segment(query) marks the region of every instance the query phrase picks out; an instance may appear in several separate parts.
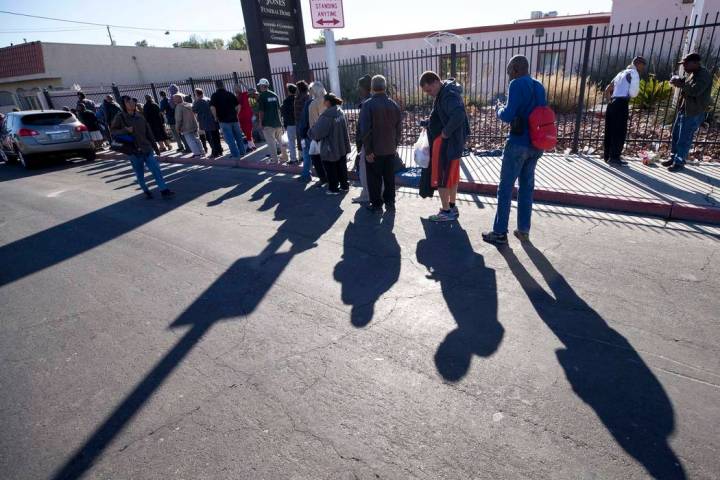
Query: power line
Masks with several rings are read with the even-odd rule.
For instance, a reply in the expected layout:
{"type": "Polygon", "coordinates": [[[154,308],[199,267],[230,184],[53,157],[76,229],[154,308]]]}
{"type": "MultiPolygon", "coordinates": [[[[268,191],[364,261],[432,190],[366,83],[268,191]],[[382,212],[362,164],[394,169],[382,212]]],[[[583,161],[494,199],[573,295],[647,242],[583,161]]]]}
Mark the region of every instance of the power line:
{"type": "MultiPolygon", "coordinates": [[[[152,31],[160,31],[164,32],[169,31],[185,33],[203,33],[226,32],[237,32],[237,29],[204,30],[186,29],[162,28],[154,28],[118,25],[64,19],[20,13],[0,10],[0,14],[5,14],[31,18],[78,24],[85,25],[89,25],[101,27],[108,27],[131,30],[152,31]]],[[[15,32],[18,33],[25,33],[23,32],[15,32]]]]}

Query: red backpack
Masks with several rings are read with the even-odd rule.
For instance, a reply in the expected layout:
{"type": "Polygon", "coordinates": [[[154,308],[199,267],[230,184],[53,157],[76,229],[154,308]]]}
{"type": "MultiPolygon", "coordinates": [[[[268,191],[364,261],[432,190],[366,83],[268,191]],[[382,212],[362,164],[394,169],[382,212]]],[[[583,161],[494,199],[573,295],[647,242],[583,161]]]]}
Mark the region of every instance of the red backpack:
{"type": "MultiPolygon", "coordinates": [[[[554,150],[557,144],[557,135],[556,116],[554,112],[548,105],[543,106],[538,106],[533,109],[528,118],[528,124],[530,140],[533,147],[542,150],[554,150]]],[[[535,94],[535,89],[533,84],[533,97],[535,94]]]]}

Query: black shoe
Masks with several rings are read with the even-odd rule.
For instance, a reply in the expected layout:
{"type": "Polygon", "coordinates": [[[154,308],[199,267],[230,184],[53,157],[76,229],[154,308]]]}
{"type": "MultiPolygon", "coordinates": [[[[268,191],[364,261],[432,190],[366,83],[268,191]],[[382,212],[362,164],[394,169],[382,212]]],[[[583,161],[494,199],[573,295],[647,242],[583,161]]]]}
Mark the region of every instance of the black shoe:
{"type": "Polygon", "coordinates": [[[497,245],[506,245],[508,242],[507,238],[507,234],[497,234],[491,231],[489,232],[485,232],[481,234],[483,240],[486,242],[497,245]]]}
{"type": "Polygon", "coordinates": [[[171,198],[174,196],[175,196],[175,192],[172,191],[166,188],[167,189],[162,190],[161,192],[161,196],[166,199],[171,198]]]}
{"type": "Polygon", "coordinates": [[[182,153],[184,153],[184,149],[182,148],[177,148],[177,150],[175,151],[182,153]]]}
{"type": "Polygon", "coordinates": [[[612,166],[627,166],[628,164],[628,162],[623,160],[619,158],[615,158],[617,159],[610,159],[607,163],[612,166]]]}
{"type": "Polygon", "coordinates": [[[347,186],[340,186],[340,190],[344,192],[348,192],[349,190],[349,185],[345,185],[347,186]]]}
{"type": "Polygon", "coordinates": [[[143,190],[144,194],[146,199],[152,199],[154,198],[152,192],[149,190],[143,190]]]}
{"type": "Polygon", "coordinates": [[[669,167],[673,166],[675,162],[674,161],[673,159],[671,159],[661,162],[661,165],[664,167],[669,167]]]}
{"type": "Polygon", "coordinates": [[[386,212],[390,212],[392,213],[396,212],[396,209],[395,204],[386,204],[386,208],[385,206],[386,212]]]}
{"type": "Polygon", "coordinates": [[[370,212],[374,214],[376,213],[380,213],[383,211],[382,207],[379,206],[367,205],[364,207],[370,212]]]}
{"type": "Polygon", "coordinates": [[[676,172],[680,171],[684,168],[684,164],[682,163],[675,163],[666,169],[670,172],[676,172]]]}

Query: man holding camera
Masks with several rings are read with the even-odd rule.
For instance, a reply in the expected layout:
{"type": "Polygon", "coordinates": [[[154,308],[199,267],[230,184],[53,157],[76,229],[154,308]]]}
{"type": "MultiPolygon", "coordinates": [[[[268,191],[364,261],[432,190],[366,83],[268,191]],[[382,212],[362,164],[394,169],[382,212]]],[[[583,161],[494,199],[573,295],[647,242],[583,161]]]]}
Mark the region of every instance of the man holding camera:
{"type": "Polygon", "coordinates": [[[674,172],[682,170],[685,164],[696,132],[705,119],[707,109],[711,102],[712,78],[711,74],[701,63],[701,56],[696,53],[691,53],[684,56],[680,63],[686,73],[682,77],[673,76],[670,81],[672,85],[680,90],[680,98],[677,110],[677,116],[673,125],[671,151],[671,157],[662,163],[669,171],[674,172]]]}

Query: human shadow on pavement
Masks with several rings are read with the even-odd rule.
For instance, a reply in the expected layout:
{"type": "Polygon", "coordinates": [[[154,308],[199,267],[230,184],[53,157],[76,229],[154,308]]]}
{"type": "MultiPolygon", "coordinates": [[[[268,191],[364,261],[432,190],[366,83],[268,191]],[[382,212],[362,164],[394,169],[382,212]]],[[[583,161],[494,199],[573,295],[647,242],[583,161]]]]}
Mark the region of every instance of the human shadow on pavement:
{"type": "Polygon", "coordinates": [[[292,180],[274,178],[252,194],[251,201],[265,200],[258,210],[265,211],[275,208],[274,220],[281,223],[259,254],[239,259],[214,282],[181,314],[171,323],[170,328],[189,328],[177,342],[136,385],[133,389],[113,410],[81,446],[53,476],[55,480],[81,478],[116,437],[130,422],[214,325],[221,321],[238,321],[255,311],[292,259],[297,255],[317,246],[317,242],[324,233],[329,230],[341,215],[338,197],[318,197],[309,209],[304,185],[292,180]],[[279,251],[288,242],[289,250],[279,251]]]}
{"type": "MultiPolygon", "coordinates": [[[[168,180],[170,187],[178,193],[172,200],[163,200],[156,194],[155,200],[146,200],[138,189],[137,194],[5,245],[0,246],[0,286],[6,285],[102,245],[120,236],[128,233],[174,210],[211,191],[232,186],[237,195],[250,190],[273,175],[250,172],[229,176],[223,171],[205,170],[189,170],[177,174],[168,180]]],[[[0,170],[0,182],[3,175],[0,170]]],[[[135,184],[130,188],[137,189],[135,184]]]]}
{"type": "Polygon", "coordinates": [[[443,224],[435,224],[423,218],[422,222],[426,238],[417,243],[416,252],[417,260],[429,270],[427,278],[440,282],[441,290],[447,306],[457,325],[445,338],[438,348],[434,358],[437,370],[444,379],[451,382],[456,382],[462,379],[468,372],[473,356],[488,357],[496,352],[504,335],[504,329],[498,320],[498,309],[496,275],[494,270],[485,266],[484,258],[474,251],[467,233],[458,222],[443,224]]]}
{"type": "Polygon", "coordinates": [[[536,247],[527,241],[523,246],[527,254],[550,288],[552,295],[539,285],[509,247],[498,248],[542,320],[565,346],[555,353],[574,392],[592,409],[618,444],[630,455],[640,462],[652,477],[658,479],[686,479],[683,466],[669,444],[669,436],[674,432],[674,410],[669,397],[656,377],[627,339],[610,327],[602,317],[578,295],[565,279],[536,247]]]}
{"type": "Polygon", "coordinates": [[[370,213],[365,208],[358,208],[353,220],[346,228],[343,240],[343,253],[341,261],[335,266],[334,277],[341,285],[341,297],[344,304],[351,305],[351,324],[356,327],[364,327],[372,321],[376,303],[399,279],[401,264],[401,250],[393,230],[395,218],[394,212],[387,212],[382,216],[370,213]]]}

